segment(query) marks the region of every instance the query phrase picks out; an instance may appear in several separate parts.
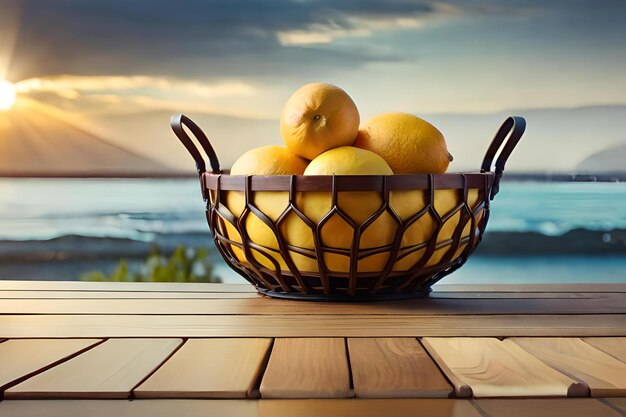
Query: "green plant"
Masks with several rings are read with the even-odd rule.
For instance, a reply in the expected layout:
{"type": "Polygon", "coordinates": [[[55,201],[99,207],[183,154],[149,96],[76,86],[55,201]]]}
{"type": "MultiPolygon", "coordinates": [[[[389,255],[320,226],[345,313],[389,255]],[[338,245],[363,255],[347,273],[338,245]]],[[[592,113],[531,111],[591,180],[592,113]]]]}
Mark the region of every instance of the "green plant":
{"type": "Polygon", "coordinates": [[[82,274],[80,279],[84,281],[138,282],[221,282],[220,278],[214,275],[213,265],[209,258],[208,250],[204,248],[187,248],[183,245],[177,246],[169,258],[164,257],[159,248],[155,245],[138,271],[131,271],[126,259],[122,259],[109,277],[101,271],[93,271],[82,274]]]}

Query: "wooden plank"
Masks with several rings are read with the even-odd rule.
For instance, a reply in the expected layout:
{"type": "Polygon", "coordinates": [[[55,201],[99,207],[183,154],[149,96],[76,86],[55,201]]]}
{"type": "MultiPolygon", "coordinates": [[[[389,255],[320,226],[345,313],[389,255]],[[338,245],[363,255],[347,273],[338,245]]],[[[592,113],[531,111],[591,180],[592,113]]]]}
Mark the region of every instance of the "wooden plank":
{"type": "Polygon", "coordinates": [[[343,417],[348,416],[371,417],[415,417],[419,416],[438,417],[482,417],[468,400],[446,399],[324,399],[307,399],[305,400],[259,400],[259,417],[343,417]]]}
{"type": "Polygon", "coordinates": [[[72,359],[33,377],[5,391],[5,398],[13,399],[32,398],[127,398],[134,387],[162,363],[181,343],[182,339],[111,339],[72,359]]]}
{"type": "Polygon", "coordinates": [[[526,417],[530,416],[535,417],[620,417],[621,415],[602,403],[594,399],[580,398],[572,398],[568,399],[479,399],[475,400],[475,405],[486,415],[490,417],[526,417]]]}
{"type": "Polygon", "coordinates": [[[513,343],[506,344],[495,338],[427,338],[422,339],[423,344],[453,384],[458,397],[466,397],[472,394],[476,397],[565,396],[570,395],[582,396],[588,392],[587,387],[554,370],[513,343]]]}
{"type": "Polygon", "coordinates": [[[348,363],[345,348],[345,341],[341,338],[279,338],[275,340],[268,364],[260,386],[260,393],[263,398],[341,398],[351,396],[348,363]]]}
{"type": "Polygon", "coordinates": [[[417,398],[421,397],[442,398],[448,397],[453,391],[451,387],[423,348],[415,338],[349,338],[348,345],[355,395],[361,398],[417,398]]]}
{"type": "MultiPolygon", "coordinates": [[[[254,286],[247,284],[183,283],[164,283],[102,282],[60,281],[0,280],[0,290],[11,290],[84,291],[172,291],[187,292],[191,291],[218,292],[255,292],[254,286]]],[[[595,283],[591,284],[461,284],[437,284],[433,288],[436,292],[446,291],[461,292],[466,291],[483,292],[579,292],[596,293],[600,292],[609,293],[626,292],[626,284],[614,284],[595,283]]]]}
{"type": "Polygon", "coordinates": [[[21,290],[8,290],[4,291],[0,291],[0,299],[38,299],[42,300],[59,299],[121,299],[130,300],[153,299],[219,299],[242,298],[258,298],[262,296],[254,292],[212,292],[190,291],[186,292],[174,291],[43,291],[21,290]]]}
{"type": "Polygon", "coordinates": [[[624,415],[626,415],[626,398],[609,398],[605,400],[603,401],[605,401],[613,407],[623,412],[624,415]]]}
{"type": "MultiPolygon", "coordinates": [[[[14,290],[0,290],[0,299],[123,299],[197,299],[230,298],[252,298],[263,297],[259,294],[254,292],[220,292],[190,291],[184,292],[174,291],[57,291],[14,290]]],[[[462,292],[442,291],[436,291],[429,294],[429,298],[480,299],[504,299],[517,298],[536,299],[540,298],[547,299],[593,299],[620,298],[624,297],[624,293],[606,293],[548,292],[544,293],[534,292],[484,292],[466,291],[462,292]]]]}
{"type": "Polygon", "coordinates": [[[0,280],[0,290],[21,290],[44,291],[151,291],[204,292],[257,292],[251,284],[229,284],[207,283],[189,283],[167,282],[98,282],[76,281],[42,281],[20,280],[0,280]]]}
{"type": "Polygon", "coordinates": [[[15,417],[63,417],[74,416],[107,417],[113,415],[117,417],[134,417],[139,416],[162,417],[180,416],[191,417],[235,417],[250,416],[271,417],[338,417],[351,416],[370,417],[379,416],[412,417],[421,415],[431,417],[481,417],[469,401],[452,399],[427,399],[367,400],[345,399],[273,400],[187,400],[162,399],[158,400],[37,400],[7,401],[0,402],[0,415],[15,417]]]}
{"type": "Polygon", "coordinates": [[[433,288],[434,291],[466,291],[489,292],[539,292],[543,293],[548,292],[574,292],[595,293],[602,292],[609,293],[626,292],[626,284],[593,283],[585,284],[574,284],[563,283],[559,284],[436,284],[433,288]]]}
{"type": "Polygon", "coordinates": [[[604,352],[616,358],[625,363],[626,363],[626,338],[597,337],[599,338],[584,338],[583,340],[587,343],[604,352]]]}
{"type": "Polygon", "coordinates": [[[553,368],[567,375],[588,385],[591,391],[591,395],[595,397],[616,396],[626,396],[626,364],[584,342],[578,338],[512,338],[504,341],[504,343],[516,344],[553,368]]]}
{"type": "Polygon", "coordinates": [[[97,339],[21,339],[19,340],[9,340],[0,344],[0,392],[26,378],[55,365],[101,341],[97,339]]]}
{"type": "MultiPolygon", "coordinates": [[[[465,291],[433,291],[427,296],[430,298],[452,298],[471,299],[475,298],[482,299],[512,299],[516,298],[537,299],[560,299],[564,298],[569,299],[593,299],[620,298],[625,295],[622,293],[609,293],[601,292],[595,293],[573,292],[547,292],[543,293],[539,292],[493,292],[465,291]]],[[[38,297],[29,297],[33,299],[38,297]]]]}
{"type": "Polygon", "coordinates": [[[164,364],[152,375],[137,388],[133,390],[134,395],[138,398],[242,398],[255,397],[254,389],[266,360],[272,340],[268,339],[259,339],[234,338],[232,339],[190,339],[164,364]]]}
{"type": "Polygon", "coordinates": [[[626,315],[487,315],[477,316],[451,315],[403,316],[386,315],[316,316],[296,314],[284,315],[197,315],[193,316],[143,315],[0,315],[0,337],[15,338],[54,337],[363,337],[418,337],[425,336],[442,337],[451,336],[484,337],[535,336],[626,336],[626,315]]]}
{"type": "Polygon", "coordinates": [[[182,416],[189,417],[232,417],[257,416],[258,402],[248,400],[170,400],[166,399],[156,400],[138,400],[134,401],[124,400],[60,400],[32,400],[6,401],[0,402],[0,415],[9,417],[111,417],[135,417],[139,416],[162,417],[182,416]]]}
{"type": "MultiPolygon", "coordinates": [[[[282,314],[329,315],[328,307],[322,303],[304,303],[300,301],[273,299],[256,296],[252,298],[224,299],[144,299],[138,300],[116,299],[9,299],[0,303],[0,314],[160,314],[177,315],[200,314],[282,314]]],[[[626,295],[618,298],[592,299],[443,299],[404,300],[393,302],[379,302],[374,305],[367,303],[333,303],[332,315],[374,314],[381,315],[435,315],[439,314],[458,315],[524,314],[531,315],[554,314],[626,314],[626,295]]]]}

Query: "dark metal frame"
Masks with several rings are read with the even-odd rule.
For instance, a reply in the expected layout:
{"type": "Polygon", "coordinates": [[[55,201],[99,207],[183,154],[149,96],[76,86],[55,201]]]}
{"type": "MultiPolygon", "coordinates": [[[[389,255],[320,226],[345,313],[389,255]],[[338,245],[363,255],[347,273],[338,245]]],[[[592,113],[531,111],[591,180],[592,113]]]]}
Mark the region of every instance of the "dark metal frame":
{"type": "Polygon", "coordinates": [[[170,123],[176,135],[195,160],[206,206],[206,216],[216,246],[226,262],[249,282],[262,294],[273,297],[321,301],[363,301],[421,297],[428,294],[433,284],[462,266],[481,240],[489,217],[490,203],[498,192],[499,184],[506,162],[525,130],[525,120],[520,117],[509,117],[498,130],[486,153],[479,173],[424,174],[381,176],[231,176],[220,171],[219,161],[209,141],[200,128],[184,115],[174,115],[170,123]],[[375,191],[382,197],[382,206],[361,224],[357,224],[337,204],[338,192],[375,191]],[[369,249],[359,248],[360,235],[385,211],[398,223],[394,241],[389,245],[369,249]],[[339,215],[355,231],[351,248],[335,248],[323,246],[320,229],[331,216],[339,215]],[[422,190],[426,192],[428,204],[416,214],[403,221],[394,211],[390,203],[390,193],[396,190],[422,190]],[[295,213],[313,232],[315,248],[302,248],[290,245],[280,231],[280,225],[289,213],[295,213]],[[316,192],[331,192],[331,209],[317,224],[308,218],[295,203],[297,193],[316,192]],[[425,215],[432,216],[438,227],[430,238],[400,255],[402,236],[409,226],[425,215]],[[283,191],[289,193],[289,204],[275,222],[253,204],[254,193],[264,191],[283,191]],[[254,214],[273,231],[278,243],[278,249],[264,247],[250,240],[246,228],[246,218],[254,214]],[[457,189],[459,203],[453,210],[443,216],[434,209],[435,190],[457,189]],[[385,267],[379,272],[357,272],[358,259],[382,252],[390,253],[385,267]],[[336,272],[328,270],[324,261],[323,253],[339,253],[350,257],[349,272],[336,272]],[[222,201],[225,192],[243,192],[245,199],[245,208],[237,219],[222,201]],[[408,271],[394,271],[393,266],[399,258],[424,248],[424,254],[408,271]],[[318,271],[300,271],[290,256],[291,251],[317,260],[318,271]],[[447,221],[460,211],[460,218],[450,240],[438,241],[439,232],[447,221]],[[434,251],[448,246],[448,250],[436,265],[425,267],[434,251]],[[184,127],[189,129],[208,157],[212,171],[207,172],[205,161],[184,127]],[[469,207],[468,194],[469,189],[478,189],[481,199],[475,207],[469,207]],[[226,232],[226,222],[235,228],[241,236],[241,243],[230,239],[226,232]],[[275,268],[270,269],[258,262],[252,253],[252,249],[266,257],[275,268]],[[289,269],[285,271],[268,251],[281,256],[289,269]],[[245,261],[240,261],[233,251],[233,247],[239,247],[245,254],[245,261]],[[469,236],[463,236],[463,230],[470,223],[469,236]],[[490,168],[500,149],[493,173],[490,168]],[[461,256],[454,256],[464,246],[461,256]]]}

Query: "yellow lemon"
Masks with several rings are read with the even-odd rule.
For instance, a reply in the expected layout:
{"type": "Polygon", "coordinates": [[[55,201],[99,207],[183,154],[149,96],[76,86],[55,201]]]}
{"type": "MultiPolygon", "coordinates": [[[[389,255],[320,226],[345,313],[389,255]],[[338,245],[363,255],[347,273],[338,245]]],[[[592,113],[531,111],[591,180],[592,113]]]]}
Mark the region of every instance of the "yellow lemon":
{"type": "Polygon", "coordinates": [[[302,175],[307,166],[307,161],[291,152],[287,149],[279,146],[271,145],[253,149],[245,153],[235,161],[230,171],[230,175],[302,175]]]}
{"type": "MultiPolygon", "coordinates": [[[[231,175],[299,175],[303,174],[308,162],[302,158],[279,146],[266,146],[249,150],[235,162],[231,170],[231,175]]],[[[279,245],[275,234],[271,227],[258,215],[253,212],[249,212],[242,226],[247,233],[250,241],[261,248],[250,248],[253,258],[262,265],[273,270],[288,268],[279,251],[279,245]]],[[[251,204],[267,217],[271,222],[275,222],[288,205],[288,192],[257,191],[251,193],[251,204]]],[[[241,217],[246,205],[244,191],[226,191],[225,196],[225,206],[237,220],[241,217]]],[[[242,237],[235,227],[228,222],[224,222],[224,231],[228,238],[238,243],[242,243],[242,237]]],[[[250,262],[242,249],[235,245],[231,245],[232,251],[239,260],[246,263],[250,262]]]]}
{"type": "MultiPolygon", "coordinates": [[[[430,210],[417,219],[411,219],[426,208],[428,204],[427,191],[421,190],[394,191],[390,193],[390,204],[395,213],[405,222],[412,221],[403,234],[400,250],[393,268],[394,271],[405,271],[411,269],[426,253],[426,244],[430,245],[432,239],[439,246],[424,264],[425,267],[433,266],[441,262],[451,246],[454,233],[461,220],[461,210],[454,211],[461,205],[463,197],[461,190],[445,189],[447,190],[436,190],[434,194],[434,203],[430,210]],[[434,213],[438,216],[442,223],[440,229],[434,213]]],[[[463,225],[461,239],[467,241],[462,243],[450,259],[450,262],[458,258],[466,247],[467,243],[477,237],[471,235],[471,221],[467,220],[463,225]]],[[[484,198],[477,189],[469,189],[467,203],[471,213],[475,212],[479,204],[484,198]]],[[[476,214],[476,227],[482,219],[485,211],[481,209],[476,214]]]]}
{"type": "MultiPolygon", "coordinates": [[[[383,248],[392,243],[396,230],[396,223],[388,213],[384,212],[372,222],[365,225],[369,218],[380,209],[383,203],[380,193],[369,191],[347,191],[337,193],[337,206],[340,211],[329,215],[332,209],[332,194],[328,192],[299,192],[296,197],[296,206],[306,217],[316,224],[321,224],[320,234],[321,244],[324,248],[323,259],[327,268],[334,272],[348,272],[350,268],[350,252],[354,241],[358,244],[359,251],[362,256],[357,262],[357,272],[373,272],[382,270],[388,259],[388,250],[382,250],[376,254],[376,248],[383,248]],[[363,232],[358,236],[357,231],[361,226],[363,232]],[[368,256],[363,250],[373,250],[368,256]]],[[[325,152],[313,160],[306,169],[304,175],[391,175],[392,171],[382,158],[372,152],[349,146],[332,149],[325,152]]],[[[290,216],[284,224],[283,233],[293,245],[311,250],[315,248],[315,238],[312,230],[298,216],[290,216]]],[[[307,267],[296,262],[299,268],[307,267]]]]}
{"type": "Polygon", "coordinates": [[[356,138],[360,121],[359,113],[354,102],[345,91],[333,85],[322,83],[311,83],[300,88],[289,98],[282,112],[280,122],[280,131],[287,147],[296,154],[308,159],[313,159],[322,153],[330,149],[353,144],[356,138]]]}
{"type": "Polygon", "coordinates": [[[432,173],[445,173],[452,158],[447,149],[444,137],[439,130],[429,123],[419,117],[405,113],[386,113],[374,117],[367,121],[360,129],[354,146],[372,151],[384,158],[395,174],[432,173]]]}
{"type": "Polygon", "coordinates": [[[325,152],[310,162],[304,172],[304,175],[393,175],[393,172],[385,160],[373,152],[351,146],[343,146],[325,152]]]}

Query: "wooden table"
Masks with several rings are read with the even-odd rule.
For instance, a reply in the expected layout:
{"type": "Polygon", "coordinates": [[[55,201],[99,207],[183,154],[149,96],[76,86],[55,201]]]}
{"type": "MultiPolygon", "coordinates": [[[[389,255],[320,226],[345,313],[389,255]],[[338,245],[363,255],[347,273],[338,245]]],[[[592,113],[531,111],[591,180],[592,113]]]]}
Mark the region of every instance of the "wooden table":
{"type": "Polygon", "coordinates": [[[474,416],[505,417],[526,416],[626,416],[626,284],[565,285],[439,285],[428,299],[359,304],[298,302],[263,298],[247,285],[149,283],[113,283],[0,281],[0,416],[218,416],[474,416]]]}

